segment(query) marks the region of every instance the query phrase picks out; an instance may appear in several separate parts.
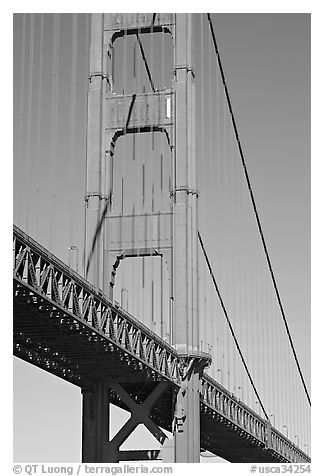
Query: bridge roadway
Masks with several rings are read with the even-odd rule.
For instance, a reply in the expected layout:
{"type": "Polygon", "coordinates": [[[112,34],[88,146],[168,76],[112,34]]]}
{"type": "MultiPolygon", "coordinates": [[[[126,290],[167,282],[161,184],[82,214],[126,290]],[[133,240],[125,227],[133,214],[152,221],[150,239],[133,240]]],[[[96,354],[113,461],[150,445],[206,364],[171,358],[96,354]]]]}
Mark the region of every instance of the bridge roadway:
{"type": "MultiPolygon", "coordinates": [[[[167,381],[170,385],[151,412],[151,419],[162,428],[172,432],[172,420],[174,397],[181,385],[183,373],[183,360],[170,345],[113,302],[38,243],[14,225],[13,258],[13,301],[14,355],[84,389],[90,389],[95,381],[119,382],[137,403],[142,402],[160,380],[167,381]]],[[[231,462],[277,463],[282,462],[310,462],[310,458],[270,424],[204,372],[201,387],[201,449],[210,451],[231,462]]],[[[125,405],[112,388],[109,395],[109,402],[127,410],[125,405]]]]}

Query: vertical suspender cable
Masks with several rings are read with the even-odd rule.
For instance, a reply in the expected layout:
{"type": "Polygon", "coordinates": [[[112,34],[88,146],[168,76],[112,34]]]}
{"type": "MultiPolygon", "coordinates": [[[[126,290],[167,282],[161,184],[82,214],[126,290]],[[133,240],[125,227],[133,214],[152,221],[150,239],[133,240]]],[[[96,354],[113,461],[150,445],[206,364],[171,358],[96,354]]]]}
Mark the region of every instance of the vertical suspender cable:
{"type": "MultiPolygon", "coordinates": [[[[223,133],[223,139],[224,143],[223,148],[223,158],[225,167],[224,174],[224,194],[225,202],[224,206],[225,216],[225,222],[224,224],[227,236],[229,235],[229,192],[228,194],[229,186],[228,156],[228,145],[227,124],[225,102],[225,97],[223,94],[223,122],[224,126],[223,133]]],[[[230,348],[229,331],[227,328],[226,333],[226,358],[227,362],[226,364],[227,368],[226,377],[227,387],[231,390],[231,379],[230,356],[230,348]]],[[[229,298],[229,279],[230,273],[228,269],[229,264],[227,261],[227,266],[224,266],[224,276],[225,296],[228,304],[229,298]]],[[[228,249],[226,249],[225,254],[227,253],[227,260],[231,257],[228,249]]]]}
{"type": "MultiPolygon", "coordinates": [[[[141,165],[141,143],[140,139],[136,136],[133,144],[136,151],[133,155],[133,157],[136,157],[135,168],[135,174],[136,179],[134,182],[135,189],[134,192],[133,215],[135,215],[135,205],[136,197],[138,192],[137,190],[139,185],[138,180],[139,169],[141,165]]],[[[135,67],[137,73],[136,82],[136,89],[137,93],[141,93],[141,72],[140,65],[138,59],[138,54],[135,57],[136,62],[135,67]]],[[[142,289],[146,288],[145,287],[145,262],[142,258],[142,289]]],[[[135,278],[135,269],[134,260],[132,260],[132,277],[133,283],[135,278]]],[[[138,37],[138,17],[137,19],[136,39],[138,37]]],[[[136,134],[140,133],[139,127],[136,128],[136,134]]],[[[132,221],[135,227],[135,216],[133,216],[132,221]]],[[[137,47],[139,41],[135,41],[135,46],[137,47]]],[[[133,242],[133,248],[135,245],[133,242]]],[[[133,296],[133,301],[135,299],[133,296]]],[[[132,232],[135,233],[135,230],[132,232]]]]}
{"type": "MultiPolygon", "coordinates": [[[[202,87],[203,91],[202,98],[202,126],[206,131],[205,138],[203,142],[204,152],[201,156],[205,158],[202,168],[204,180],[206,185],[202,191],[202,195],[205,188],[204,200],[205,204],[203,211],[204,224],[207,232],[208,217],[211,211],[210,207],[212,195],[211,186],[212,182],[211,171],[211,147],[212,140],[211,125],[213,122],[213,110],[211,102],[211,73],[212,67],[211,63],[212,59],[210,50],[211,46],[209,35],[207,38],[207,57],[205,60],[203,47],[204,41],[203,16],[201,17],[201,29],[202,27],[201,38],[202,76],[202,87]],[[207,122],[207,126],[206,128],[205,114],[206,110],[207,122]]],[[[208,305],[208,317],[206,333],[207,352],[211,354],[213,362],[215,359],[215,352],[216,348],[214,340],[214,327],[213,322],[215,314],[213,307],[213,300],[210,291],[211,289],[209,281],[209,285],[206,290],[208,305]]],[[[207,272],[206,265],[204,269],[205,274],[207,272]]]]}
{"type": "MultiPolygon", "coordinates": [[[[135,93],[136,85],[136,49],[137,43],[138,42],[134,41],[133,54],[133,93],[135,93]]],[[[137,133],[133,132],[133,160],[135,160],[136,138],[136,134],[137,133]]]]}
{"type": "MultiPolygon", "coordinates": [[[[157,141],[155,149],[155,154],[154,161],[155,165],[153,169],[153,177],[156,170],[156,185],[152,185],[153,189],[157,202],[157,209],[158,211],[156,219],[157,221],[157,247],[161,255],[159,259],[159,269],[160,291],[160,326],[161,338],[164,339],[167,333],[164,300],[164,276],[163,261],[164,253],[165,252],[161,251],[161,211],[163,211],[163,207],[162,192],[163,185],[161,181],[163,177],[158,175],[162,172],[160,165],[161,165],[161,132],[157,136],[157,141]]],[[[161,114],[159,110],[159,124],[161,121],[161,114]]],[[[159,42],[155,44],[156,49],[158,49],[159,42]]],[[[151,207],[154,211],[154,202],[151,207]]],[[[165,225],[163,220],[162,225],[165,225]]],[[[160,42],[162,44],[162,37],[160,42]]],[[[162,32],[162,36],[164,35],[162,32]]],[[[154,55],[154,49],[153,52],[154,55]]]]}
{"type": "MultiPolygon", "coordinates": [[[[229,151],[228,155],[229,161],[229,216],[231,221],[229,229],[231,251],[230,258],[230,283],[229,287],[230,291],[230,295],[229,304],[231,301],[232,307],[232,316],[235,317],[235,322],[239,319],[236,311],[235,300],[235,266],[234,243],[234,224],[235,220],[234,211],[234,201],[235,179],[233,163],[233,149],[232,134],[229,128],[229,151]]],[[[232,344],[231,349],[231,355],[233,388],[233,392],[235,393],[236,375],[236,355],[235,348],[232,344]]]]}
{"type": "MultiPolygon", "coordinates": [[[[296,407],[294,414],[301,415],[301,394],[300,389],[297,394],[296,407]]],[[[302,426],[302,422],[300,418],[298,420],[298,429],[297,427],[298,434],[300,438],[300,448],[302,448],[302,439],[304,435],[303,436],[302,426]]],[[[297,384],[296,386],[297,381],[297,377],[296,372],[294,372],[293,381],[293,388],[297,388],[297,384]]]]}
{"type": "Polygon", "coordinates": [[[37,119],[36,142],[36,158],[35,173],[36,195],[36,210],[35,217],[36,215],[35,234],[37,240],[38,238],[39,212],[40,200],[39,191],[40,193],[40,170],[40,156],[41,140],[42,118],[42,106],[43,84],[43,69],[44,47],[44,13],[40,13],[40,38],[39,61],[38,88],[37,111],[37,119]]]}
{"type": "MultiPolygon", "coordinates": [[[[125,213],[125,189],[127,189],[127,184],[125,188],[124,172],[127,170],[128,163],[127,165],[127,139],[126,122],[126,118],[124,118],[124,127],[123,136],[121,137],[120,150],[121,155],[120,159],[122,166],[118,168],[118,164],[114,169],[115,173],[118,174],[118,170],[120,170],[121,180],[121,210],[118,212],[122,215],[125,213]]],[[[122,94],[124,95],[128,93],[127,74],[127,33],[124,29],[122,40],[122,61],[121,65],[122,69],[122,94]]],[[[122,236],[120,236],[120,240],[119,247],[122,248],[122,236]]],[[[130,115],[128,110],[128,117],[130,120],[130,115]]],[[[124,263],[121,263],[121,267],[124,267],[124,263]]],[[[124,283],[121,283],[121,287],[124,287],[124,283]]],[[[123,219],[121,216],[120,220],[123,221],[123,219]]],[[[135,96],[133,96],[133,97],[135,101],[135,96]]],[[[117,176],[116,179],[117,182],[117,176]]]]}
{"type": "MultiPolygon", "coordinates": [[[[287,410],[289,411],[290,409],[290,421],[293,426],[293,432],[294,432],[293,436],[297,435],[298,436],[297,430],[298,426],[294,420],[294,415],[296,415],[296,404],[297,392],[294,392],[293,381],[293,376],[291,366],[291,359],[289,359],[289,389],[289,394],[294,396],[293,397],[289,405],[289,401],[287,410]]],[[[288,353],[288,358],[289,358],[289,354],[288,353]]]]}
{"type": "MultiPolygon", "coordinates": [[[[86,51],[85,66],[85,76],[84,74],[85,84],[84,119],[84,160],[86,164],[87,137],[87,128],[88,106],[88,96],[89,78],[90,56],[90,44],[91,14],[87,13],[86,16],[86,24],[85,47],[86,51]]],[[[86,202],[84,205],[84,228],[83,246],[82,267],[82,271],[84,278],[86,275],[86,258],[85,254],[86,250],[86,213],[87,215],[86,206],[86,202]]],[[[86,190],[86,179],[87,181],[86,174],[84,176],[84,190],[86,190]]]]}
{"type": "MultiPolygon", "coordinates": [[[[136,151],[132,156],[138,158],[135,162],[135,172],[134,174],[136,178],[134,182],[134,187],[135,187],[133,196],[132,213],[132,226],[133,228],[132,233],[135,238],[135,206],[137,194],[138,182],[138,170],[140,166],[140,160],[141,154],[140,147],[137,147],[137,144],[140,144],[136,137],[133,143],[136,151]]],[[[139,94],[141,85],[140,82],[140,71],[139,66],[137,61],[134,69],[138,72],[137,79],[135,75],[134,84],[137,83],[136,90],[139,94]]],[[[142,288],[146,287],[145,286],[145,264],[143,260],[142,273],[142,288]]],[[[132,259],[132,282],[135,282],[135,272],[134,259],[132,259]]],[[[132,297],[133,308],[135,311],[135,297],[133,292],[132,297]]],[[[134,249],[135,244],[134,239],[132,245],[134,249]]],[[[139,133],[139,128],[137,128],[136,133],[139,133]]],[[[137,56],[135,56],[135,60],[137,60],[137,56]]],[[[124,54],[125,49],[124,48],[123,53],[124,54]]]]}
{"type": "MultiPolygon", "coordinates": [[[[246,325],[246,321],[243,310],[244,306],[244,302],[243,275],[243,254],[242,250],[244,249],[243,222],[243,201],[241,196],[240,177],[239,178],[237,167],[235,167],[236,183],[237,181],[236,199],[238,207],[238,225],[237,232],[240,236],[240,254],[238,255],[237,262],[236,272],[237,280],[237,299],[238,317],[240,324],[240,329],[241,341],[242,341],[245,354],[246,354],[246,342],[244,341],[245,333],[244,325],[246,325]]],[[[240,386],[241,394],[241,398],[243,398],[245,383],[241,378],[239,362],[237,362],[238,384],[240,386]]],[[[233,149],[233,160],[236,164],[236,149],[233,149]]]]}
{"type": "Polygon", "coordinates": [[[261,268],[262,277],[261,282],[261,304],[262,326],[262,348],[265,349],[264,354],[263,362],[263,366],[261,371],[263,380],[263,384],[264,394],[268,396],[270,392],[269,390],[268,383],[269,383],[268,378],[265,377],[269,368],[268,363],[268,352],[267,341],[266,337],[269,335],[267,331],[266,308],[265,292],[266,286],[264,273],[261,268]]]}
{"type": "MultiPolygon", "coordinates": [[[[246,202],[245,200],[244,214],[244,230],[245,248],[247,251],[245,254],[245,267],[244,284],[245,306],[245,317],[247,325],[246,328],[246,346],[247,358],[249,359],[252,353],[252,346],[250,341],[250,337],[253,331],[253,324],[251,303],[249,299],[249,288],[248,283],[252,284],[251,283],[251,279],[250,268],[251,270],[249,248],[247,245],[249,241],[248,218],[246,202]]],[[[248,386],[247,392],[248,396],[248,400],[252,408],[254,398],[253,397],[251,386],[248,386]]],[[[246,200],[245,194],[243,199],[246,200]]]]}
{"type": "MultiPolygon", "coordinates": [[[[206,133],[206,139],[205,148],[207,143],[210,148],[211,146],[212,137],[211,128],[211,124],[213,123],[212,108],[210,103],[211,93],[211,45],[210,38],[208,35],[207,40],[207,47],[206,74],[207,78],[205,80],[203,76],[204,81],[203,88],[205,91],[205,85],[207,90],[207,94],[204,94],[203,111],[208,111],[208,125],[206,133]]],[[[211,176],[210,172],[211,150],[207,148],[207,152],[205,155],[206,158],[205,177],[204,177],[207,182],[206,192],[205,199],[207,199],[208,203],[211,203],[211,176]]],[[[212,343],[214,337],[212,334],[212,329],[213,311],[214,310],[210,309],[208,328],[209,326],[209,344],[213,358],[212,348],[213,349],[212,343]]],[[[210,213],[210,209],[206,205],[204,212],[205,223],[207,224],[208,213],[210,213]]],[[[205,67],[203,70],[203,74],[204,76],[205,67]]]]}
{"type": "MultiPolygon", "coordinates": [[[[255,349],[260,349],[260,330],[261,322],[260,315],[259,292],[259,278],[258,269],[257,254],[255,251],[254,256],[254,263],[255,285],[254,287],[255,291],[255,345],[252,347],[255,349]]],[[[262,388],[262,383],[260,377],[260,362],[263,357],[259,354],[256,362],[257,366],[255,374],[257,379],[259,389],[262,388]]],[[[259,407],[258,412],[259,414],[259,407]]]]}
{"type": "MultiPolygon", "coordinates": [[[[281,379],[281,348],[282,348],[280,340],[280,335],[279,331],[278,324],[273,321],[275,326],[275,340],[278,350],[276,353],[276,349],[274,349],[276,362],[276,381],[274,386],[274,390],[276,394],[276,410],[278,413],[278,417],[277,421],[280,423],[281,427],[283,423],[282,417],[283,418],[282,406],[280,402],[279,390],[282,384],[281,379]]],[[[272,298],[272,309],[273,307],[273,296],[272,298]]]]}
{"type": "MultiPolygon", "coordinates": [[[[205,147],[204,138],[205,129],[204,124],[204,96],[204,71],[203,30],[203,16],[204,15],[200,14],[200,79],[201,83],[200,88],[200,112],[201,116],[200,121],[200,148],[201,156],[207,158],[207,154],[203,152],[205,147]]],[[[202,338],[204,342],[204,346],[206,345],[207,337],[207,316],[206,295],[207,291],[206,286],[206,276],[205,267],[201,266],[202,279],[201,282],[201,290],[203,293],[203,300],[204,304],[203,311],[203,334],[202,338]]],[[[202,209],[202,219],[205,227],[205,206],[202,209]]],[[[205,197],[202,197],[204,203],[206,199],[205,197]]],[[[203,349],[207,351],[206,347],[203,349]]],[[[204,170],[201,174],[203,175],[204,170]]],[[[203,163],[202,165],[204,169],[203,163]]],[[[199,168],[198,171],[199,174],[199,168]]]]}
{"type": "Polygon", "coordinates": [[[50,203],[49,218],[50,216],[49,229],[49,249],[52,250],[55,242],[55,230],[56,198],[55,164],[57,159],[57,124],[59,101],[58,91],[59,69],[59,52],[60,30],[60,14],[56,13],[55,12],[53,20],[54,25],[53,28],[53,47],[52,70],[51,110],[50,150],[50,194],[49,199],[50,203]]]}
{"type": "MultiPolygon", "coordinates": [[[[166,338],[168,334],[168,341],[170,344],[170,318],[171,320],[169,301],[170,297],[169,295],[170,289],[164,291],[164,260],[162,255],[161,257],[161,282],[163,282],[161,293],[162,312],[163,320],[165,327],[165,332],[162,336],[166,338]],[[166,295],[168,297],[168,301],[164,300],[163,291],[166,295]]],[[[160,170],[160,201],[160,210],[164,210],[165,206],[164,187],[164,171],[165,169],[164,158],[167,158],[164,152],[164,144],[165,138],[164,134],[160,133],[159,135],[160,141],[159,139],[160,170]]],[[[161,98],[162,102],[164,102],[165,94],[164,96],[164,91],[166,88],[165,59],[165,37],[166,33],[162,29],[162,34],[160,43],[161,45],[161,78],[162,78],[160,90],[161,98]]],[[[167,227],[166,221],[162,218],[162,223],[161,220],[161,215],[159,214],[158,218],[160,223],[159,227],[160,231],[159,239],[161,240],[161,230],[162,226],[167,227]]],[[[167,230],[163,229],[164,233],[167,230]]]]}
{"type": "MultiPolygon", "coordinates": [[[[136,38],[134,42],[133,55],[133,93],[135,93],[137,87],[137,92],[138,90],[137,79],[137,69],[138,71],[137,62],[137,43],[136,38]]],[[[133,161],[132,164],[133,168],[137,166],[136,157],[136,148],[137,140],[136,133],[138,130],[137,131],[133,133],[133,142],[132,146],[133,152],[132,157],[133,161]]],[[[141,282],[142,288],[142,292],[144,292],[145,280],[144,281],[145,273],[145,265],[144,256],[142,259],[141,282]]],[[[132,266],[132,270],[134,269],[132,266]]],[[[124,175],[124,170],[123,173],[124,175]]]]}
{"type": "Polygon", "coordinates": [[[29,234],[30,193],[31,171],[31,145],[32,123],[33,92],[33,78],[34,56],[34,24],[35,16],[32,12],[30,15],[30,30],[29,53],[29,65],[28,82],[27,105],[27,122],[26,139],[26,173],[25,196],[25,231],[29,234]]]}
{"type": "MultiPolygon", "coordinates": [[[[256,299],[255,301],[256,296],[255,285],[256,281],[255,274],[255,252],[250,257],[250,280],[251,286],[250,290],[251,310],[252,323],[251,332],[251,337],[249,343],[250,348],[251,346],[251,357],[250,361],[252,364],[255,363],[254,356],[254,350],[256,347],[255,337],[256,329],[256,299]]],[[[256,410],[257,403],[254,398],[252,409],[256,410]]],[[[252,243],[251,236],[249,238],[249,243],[252,243]]],[[[256,380],[258,377],[256,369],[256,380]]],[[[249,231],[251,235],[251,230],[249,230],[249,231]]]]}
{"type": "MultiPolygon", "coordinates": [[[[150,67],[152,78],[152,88],[153,92],[155,92],[154,81],[153,82],[154,72],[154,38],[153,23],[151,24],[150,35],[150,67]]],[[[152,126],[151,129],[151,133],[152,147],[152,151],[154,151],[154,131],[152,126]]]]}
{"type": "Polygon", "coordinates": [[[268,345],[269,333],[268,329],[269,321],[267,318],[266,299],[266,285],[264,277],[264,273],[262,273],[261,301],[262,328],[262,347],[264,350],[264,354],[262,370],[261,374],[263,383],[263,393],[267,399],[267,404],[268,409],[271,408],[270,402],[271,394],[271,388],[269,384],[269,379],[270,369],[269,364],[268,345]]]}
{"type": "Polygon", "coordinates": [[[22,190],[22,186],[21,186],[23,178],[22,173],[23,168],[22,166],[23,162],[22,158],[23,154],[23,141],[24,119],[24,97],[25,77],[26,43],[26,13],[23,14],[22,37],[21,54],[21,58],[20,83],[20,94],[19,117],[18,146],[17,168],[19,171],[19,179],[18,204],[17,216],[18,224],[22,219],[21,214],[22,190]]]}
{"type": "MultiPolygon", "coordinates": [[[[222,186],[223,182],[222,178],[221,157],[221,143],[220,136],[221,138],[220,109],[220,96],[219,75],[217,70],[217,66],[215,63],[216,83],[216,142],[216,202],[216,210],[219,216],[221,216],[222,204],[222,186]]],[[[222,369],[222,365],[225,346],[224,336],[225,325],[224,321],[219,319],[220,323],[219,348],[219,362],[218,367],[222,369]]],[[[222,254],[220,248],[221,247],[216,247],[217,254],[217,258],[219,265],[219,271],[220,281],[222,278],[222,265],[221,258],[222,254]]],[[[214,292],[213,294],[213,300],[214,298],[214,292]]],[[[205,18],[203,14],[201,15],[205,18]]],[[[223,376],[223,370],[222,373],[223,376]]]]}
{"type": "MultiPolygon", "coordinates": [[[[154,211],[154,145],[154,132],[151,122],[150,124],[150,129],[149,138],[147,146],[151,145],[150,146],[151,150],[149,154],[144,154],[148,160],[146,160],[147,166],[149,173],[147,174],[148,178],[147,182],[149,186],[147,191],[152,193],[151,199],[151,207],[149,208],[147,206],[145,214],[149,209],[153,213],[154,211]]],[[[150,27],[149,40],[150,44],[149,53],[149,58],[148,71],[151,71],[150,75],[151,79],[151,87],[153,92],[155,92],[155,89],[152,75],[154,71],[153,68],[153,41],[154,37],[153,28],[153,21],[150,27]]],[[[157,323],[155,317],[156,313],[155,312],[155,293],[156,295],[155,286],[155,259],[153,263],[153,259],[150,256],[151,266],[152,292],[152,310],[154,317],[154,325],[153,329],[158,333],[157,323]]],[[[152,233],[150,237],[151,244],[150,248],[152,248],[152,233]]],[[[161,328],[160,330],[160,336],[161,334],[161,328]]],[[[151,256],[151,250],[150,253],[151,256]]]]}
{"type": "MultiPolygon", "coordinates": [[[[75,169],[75,150],[76,128],[76,102],[77,80],[77,60],[78,50],[77,46],[78,24],[78,13],[72,13],[72,33],[71,37],[72,43],[72,49],[71,53],[72,59],[71,64],[70,104],[70,134],[69,167],[69,176],[70,190],[73,190],[73,177],[75,169]]],[[[69,246],[74,245],[74,225],[73,221],[74,215],[74,193],[69,200],[69,246]]],[[[78,263],[76,263],[76,268],[78,268],[78,263]]]]}
{"type": "MultiPolygon", "coordinates": [[[[275,416],[277,410],[276,403],[276,392],[274,391],[275,387],[276,377],[276,360],[274,354],[273,356],[271,351],[273,351],[276,347],[275,348],[276,337],[275,326],[270,324],[271,340],[272,344],[270,348],[270,357],[272,365],[272,382],[271,380],[272,388],[272,393],[271,391],[272,399],[272,412],[275,416]]],[[[271,290],[268,286],[267,300],[268,304],[268,310],[269,320],[270,322],[270,317],[272,314],[271,290]]],[[[271,318],[271,322],[273,321],[271,318]]]]}
{"type": "Polygon", "coordinates": [[[265,286],[265,317],[267,325],[267,347],[268,353],[269,369],[267,378],[268,386],[269,404],[270,414],[274,414],[274,393],[272,389],[274,388],[274,371],[275,367],[274,362],[272,358],[271,351],[274,347],[273,331],[272,320],[270,319],[270,315],[269,290],[270,292],[269,286],[265,286]]]}

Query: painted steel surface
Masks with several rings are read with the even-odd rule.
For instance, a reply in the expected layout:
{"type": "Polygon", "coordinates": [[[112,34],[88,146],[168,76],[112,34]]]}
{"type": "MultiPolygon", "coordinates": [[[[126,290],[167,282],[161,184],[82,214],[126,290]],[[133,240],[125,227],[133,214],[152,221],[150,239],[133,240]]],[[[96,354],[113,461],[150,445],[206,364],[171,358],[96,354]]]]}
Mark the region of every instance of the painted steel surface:
{"type": "MultiPolygon", "coordinates": [[[[124,376],[130,382],[130,374],[135,381],[144,378],[153,381],[167,380],[178,389],[181,385],[186,371],[183,358],[174,349],[123,309],[112,302],[98,289],[93,286],[14,225],[13,242],[14,321],[14,355],[81,387],[91,384],[91,380],[100,378],[103,371],[107,376],[107,363],[114,359],[113,372],[121,372],[118,376],[122,382],[124,376]],[[52,351],[50,338],[53,334],[51,321],[61,328],[61,336],[72,334],[71,343],[75,337],[76,348],[72,350],[77,357],[79,343],[81,352],[84,344],[108,356],[107,361],[103,361],[102,367],[92,369],[93,375],[85,375],[82,371],[82,365],[72,361],[68,356],[68,350],[59,352],[52,351]],[[36,328],[41,320],[32,322],[36,312],[40,313],[45,324],[36,331],[42,334],[42,341],[32,342],[29,336],[32,328],[36,328]]],[[[204,372],[200,389],[201,409],[201,448],[216,452],[231,461],[262,462],[309,462],[310,458],[269,423],[258,415],[204,372]],[[241,454],[243,445],[246,451],[239,456],[235,452],[235,446],[239,440],[241,454]],[[220,446],[220,436],[225,447],[220,446]]]]}

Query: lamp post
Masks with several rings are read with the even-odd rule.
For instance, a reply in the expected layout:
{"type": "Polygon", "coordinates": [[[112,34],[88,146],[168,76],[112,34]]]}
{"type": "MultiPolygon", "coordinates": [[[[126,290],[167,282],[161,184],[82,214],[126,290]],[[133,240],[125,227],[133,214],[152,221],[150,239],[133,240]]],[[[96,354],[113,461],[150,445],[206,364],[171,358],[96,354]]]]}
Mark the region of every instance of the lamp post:
{"type": "MultiPolygon", "coordinates": [[[[76,246],[73,245],[68,248],[69,251],[76,251],[76,271],[78,274],[78,267],[79,255],[79,251],[77,246],[76,246]]],[[[73,267],[71,266],[72,262],[71,257],[71,253],[69,253],[69,267],[73,267]]]]}
{"type": "Polygon", "coordinates": [[[285,424],[283,427],[285,430],[286,428],[286,436],[288,439],[288,428],[285,424]]]}
{"type": "Polygon", "coordinates": [[[272,416],[273,419],[273,425],[275,428],[275,415],[274,414],[270,414],[270,420],[272,416]]]}
{"type": "Polygon", "coordinates": [[[219,368],[217,369],[217,373],[219,373],[221,380],[221,384],[223,384],[223,370],[219,368]]]}
{"type": "Polygon", "coordinates": [[[122,288],[121,291],[121,307],[128,311],[128,292],[126,288],[122,288]]]}
{"type": "Polygon", "coordinates": [[[244,401],[244,394],[243,387],[239,386],[236,388],[241,391],[242,394],[241,401],[245,402],[244,401]]]}

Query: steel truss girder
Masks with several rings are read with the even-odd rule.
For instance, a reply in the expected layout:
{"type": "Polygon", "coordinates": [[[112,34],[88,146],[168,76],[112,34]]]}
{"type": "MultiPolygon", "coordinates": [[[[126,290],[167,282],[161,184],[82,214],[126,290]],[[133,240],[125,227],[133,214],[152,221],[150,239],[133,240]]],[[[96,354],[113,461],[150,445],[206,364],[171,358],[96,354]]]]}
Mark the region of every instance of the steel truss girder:
{"type": "Polygon", "coordinates": [[[212,410],[217,421],[232,428],[235,432],[240,432],[243,438],[251,440],[256,446],[260,446],[273,455],[274,458],[281,462],[310,462],[310,458],[299,448],[291,442],[268,422],[262,418],[215,381],[205,374],[202,380],[201,395],[201,401],[206,405],[203,411],[208,412],[208,408],[212,410]]]}
{"type": "Polygon", "coordinates": [[[129,354],[135,357],[153,370],[159,375],[168,379],[176,384],[180,382],[180,373],[177,354],[174,349],[126,312],[109,300],[97,289],[90,285],[80,276],[71,270],[63,263],[45,250],[15,227],[14,232],[14,279],[27,287],[36,294],[42,296],[56,308],[64,311],[95,331],[98,337],[104,338],[129,354]]]}

